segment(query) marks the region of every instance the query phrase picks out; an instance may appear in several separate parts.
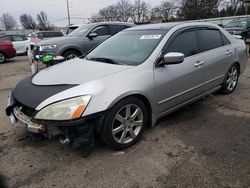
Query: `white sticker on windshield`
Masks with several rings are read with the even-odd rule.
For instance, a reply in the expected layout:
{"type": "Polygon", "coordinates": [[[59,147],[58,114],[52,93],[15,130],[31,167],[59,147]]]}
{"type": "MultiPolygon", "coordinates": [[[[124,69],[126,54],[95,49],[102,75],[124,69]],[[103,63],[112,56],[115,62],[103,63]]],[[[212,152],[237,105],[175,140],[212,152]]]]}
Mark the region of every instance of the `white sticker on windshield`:
{"type": "Polygon", "coordinates": [[[157,34],[153,35],[145,35],[141,36],[140,40],[141,39],[143,40],[154,39],[160,39],[161,38],[161,34],[157,34]]]}

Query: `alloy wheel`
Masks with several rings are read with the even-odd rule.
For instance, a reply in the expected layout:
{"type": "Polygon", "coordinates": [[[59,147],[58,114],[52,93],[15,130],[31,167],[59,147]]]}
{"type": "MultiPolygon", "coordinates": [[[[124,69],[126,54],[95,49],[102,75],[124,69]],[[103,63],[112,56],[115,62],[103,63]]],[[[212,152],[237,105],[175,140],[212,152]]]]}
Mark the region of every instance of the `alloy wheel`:
{"type": "Polygon", "coordinates": [[[115,141],[121,144],[127,144],[135,140],[138,135],[139,135],[142,128],[144,122],[144,118],[142,110],[140,107],[134,104],[128,104],[124,106],[116,113],[112,125],[112,134],[115,141]]]}
{"type": "Polygon", "coordinates": [[[230,91],[234,90],[235,86],[236,87],[238,79],[238,71],[236,66],[232,66],[228,72],[227,77],[227,89],[230,91]]]}
{"type": "Polygon", "coordinates": [[[77,56],[77,55],[72,53],[72,54],[67,55],[66,58],[68,60],[73,59],[79,56],[77,56]]]}

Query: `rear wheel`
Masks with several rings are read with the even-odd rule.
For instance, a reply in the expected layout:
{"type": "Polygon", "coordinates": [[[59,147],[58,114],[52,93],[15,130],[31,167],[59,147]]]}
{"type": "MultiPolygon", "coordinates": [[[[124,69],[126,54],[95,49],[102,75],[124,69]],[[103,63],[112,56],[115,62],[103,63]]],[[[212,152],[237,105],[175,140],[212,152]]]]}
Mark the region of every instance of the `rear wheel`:
{"type": "Polygon", "coordinates": [[[4,54],[0,52],[0,63],[4,63],[6,60],[6,58],[4,54]]]}
{"type": "Polygon", "coordinates": [[[147,123],[147,109],[144,103],[140,100],[134,97],[130,97],[123,100],[119,102],[115,105],[113,107],[109,112],[106,117],[103,128],[101,133],[104,141],[111,149],[120,150],[127,148],[138,142],[140,138],[147,123]]]}
{"type": "Polygon", "coordinates": [[[81,54],[78,52],[74,50],[69,50],[63,53],[63,57],[67,60],[73,59],[80,56],[81,54]]]}
{"type": "Polygon", "coordinates": [[[225,94],[231,94],[235,89],[237,87],[239,75],[239,69],[236,63],[234,63],[229,69],[224,80],[222,87],[222,92],[225,94]]]}

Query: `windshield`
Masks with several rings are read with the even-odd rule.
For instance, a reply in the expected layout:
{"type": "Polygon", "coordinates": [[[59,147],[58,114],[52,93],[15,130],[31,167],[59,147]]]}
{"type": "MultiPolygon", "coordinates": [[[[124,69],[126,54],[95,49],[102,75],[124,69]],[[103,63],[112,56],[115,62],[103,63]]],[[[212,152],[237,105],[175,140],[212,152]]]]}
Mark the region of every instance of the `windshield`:
{"type": "Polygon", "coordinates": [[[83,36],[84,34],[85,36],[87,32],[91,26],[89,25],[86,25],[82,26],[78,28],[71,32],[68,36],[71,37],[78,37],[79,38],[83,36]]]}
{"type": "Polygon", "coordinates": [[[225,26],[226,28],[241,27],[246,27],[247,23],[246,20],[236,20],[232,21],[225,26]]]}
{"type": "Polygon", "coordinates": [[[110,38],[96,48],[86,56],[86,59],[91,60],[105,60],[111,62],[117,62],[117,64],[138,65],[144,62],[148,58],[159,43],[167,31],[157,30],[142,30],[140,31],[125,31],[121,32],[114,36],[110,38]]]}

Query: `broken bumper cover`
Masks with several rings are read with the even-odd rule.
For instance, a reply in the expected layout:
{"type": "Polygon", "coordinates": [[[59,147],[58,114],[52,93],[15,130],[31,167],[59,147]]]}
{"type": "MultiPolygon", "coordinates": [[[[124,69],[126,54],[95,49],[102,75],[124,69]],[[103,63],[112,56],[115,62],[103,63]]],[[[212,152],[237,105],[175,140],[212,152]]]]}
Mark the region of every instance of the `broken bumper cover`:
{"type": "Polygon", "coordinates": [[[64,121],[56,121],[42,120],[38,120],[34,119],[23,112],[23,111],[22,107],[18,106],[12,96],[11,95],[8,99],[6,110],[6,115],[10,117],[10,120],[13,126],[17,121],[19,121],[24,124],[27,125],[27,132],[46,134],[50,136],[55,136],[61,134],[68,136],[67,134],[71,131],[66,130],[68,129],[77,129],[77,127],[81,127],[81,130],[89,130],[91,126],[92,127],[94,126],[93,117],[95,116],[91,116],[74,120],[64,121]]]}
{"type": "Polygon", "coordinates": [[[26,116],[18,107],[14,107],[13,110],[13,114],[16,119],[23,123],[27,125],[27,129],[29,132],[36,133],[45,133],[46,131],[46,126],[44,125],[37,124],[32,122],[30,117],[26,116]]]}

